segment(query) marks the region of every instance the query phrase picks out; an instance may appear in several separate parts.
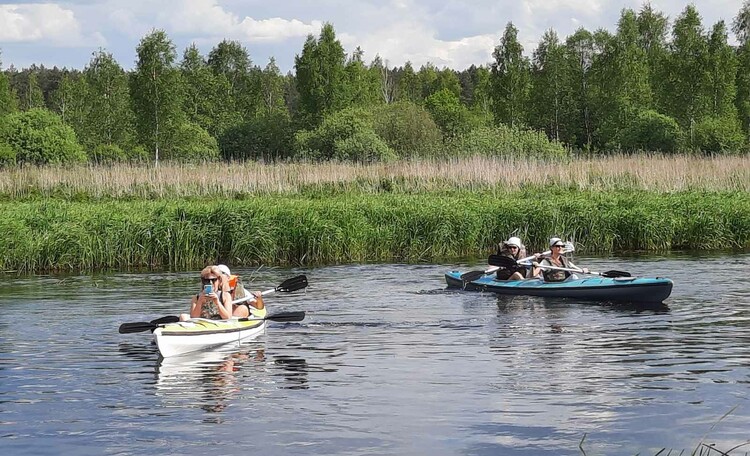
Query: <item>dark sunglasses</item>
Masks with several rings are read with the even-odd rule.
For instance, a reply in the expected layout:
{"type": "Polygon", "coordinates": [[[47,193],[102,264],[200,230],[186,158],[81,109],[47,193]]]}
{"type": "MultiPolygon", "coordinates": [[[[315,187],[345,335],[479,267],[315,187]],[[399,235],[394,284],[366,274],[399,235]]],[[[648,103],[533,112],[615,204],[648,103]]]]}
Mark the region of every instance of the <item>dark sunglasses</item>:
{"type": "Polygon", "coordinates": [[[217,277],[212,277],[214,278],[201,278],[202,285],[203,284],[210,284],[218,279],[217,277]]]}
{"type": "Polygon", "coordinates": [[[517,249],[520,247],[514,246],[508,246],[509,249],[517,249]]]}
{"type": "Polygon", "coordinates": [[[554,245],[551,247],[559,247],[561,248],[565,246],[563,245],[554,245]]]}

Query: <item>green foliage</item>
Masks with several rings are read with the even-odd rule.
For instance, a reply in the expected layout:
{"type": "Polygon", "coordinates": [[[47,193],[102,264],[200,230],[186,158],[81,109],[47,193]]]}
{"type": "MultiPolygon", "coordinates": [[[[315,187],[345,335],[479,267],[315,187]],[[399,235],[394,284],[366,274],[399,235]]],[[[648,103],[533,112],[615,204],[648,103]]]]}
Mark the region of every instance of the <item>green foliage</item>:
{"type": "Polygon", "coordinates": [[[184,87],[183,109],[189,121],[201,126],[215,136],[220,136],[231,124],[236,123],[239,114],[234,111],[235,103],[230,97],[230,83],[223,74],[215,74],[205,61],[199,52],[197,46],[193,44],[185,50],[180,66],[180,72],[184,87]]]}
{"type": "Polygon", "coordinates": [[[114,144],[100,144],[95,146],[90,154],[89,160],[94,163],[101,164],[111,164],[126,161],[128,158],[125,152],[118,146],[114,144]]]}
{"type": "Polygon", "coordinates": [[[294,145],[293,141],[294,135],[290,118],[285,110],[274,110],[270,112],[254,117],[241,124],[236,125],[228,129],[219,139],[219,147],[223,158],[230,160],[261,159],[271,161],[289,157],[292,153],[294,145]]]}
{"type": "Polygon", "coordinates": [[[683,129],[688,131],[709,112],[710,101],[711,97],[708,91],[710,85],[708,62],[709,62],[708,41],[703,28],[701,18],[694,5],[688,5],[675,21],[673,27],[673,38],[671,43],[668,64],[667,80],[669,84],[667,88],[668,97],[664,112],[676,119],[683,129]]]}
{"type": "Polygon", "coordinates": [[[520,127],[526,123],[527,117],[527,109],[530,87],[530,64],[527,58],[523,56],[523,48],[517,39],[518,31],[510,21],[506,27],[500,43],[495,49],[493,53],[494,62],[492,66],[493,98],[493,105],[495,121],[515,127],[520,127]]]}
{"type": "Polygon", "coordinates": [[[101,144],[115,145],[121,148],[129,148],[134,142],[134,114],[131,109],[127,75],[111,54],[101,50],[94,53],[89,64],[84,70],[83,75],[86,82],[85,101],[86,111],[84,123],[78,135],[84,145],[90,150],[101,144]]]}
{"type": "Polygon", "coordinates": [[[331,24],[327,23],[322,28],[318,41],[312,35],[308,36],[301,53],[295,59],[296,87],[299,94],[298,112],[301,123],[308,128],[314,128],[320,124],[324,117],[345,107],[348,100],[345,65],[346,57],[341,43],[336,39],[335,32],[331,24]]]}
{"type": "Polygon", "coordinates": [[[72,128],[64,124],[59,116],[45,109],[36,108],[28,111],[11,114],[6,117],[6,125],[0,133],[4,137],[0,139],[8,143],[13,149],[18,163],[26,163],[39,165],[59,163],[69,163],[85,161],[86,156],[76,137],[75,133],[72,128]]]}
{"type": "Polygon", "coordinates": [[[567,122],[569,125],[566,129],[562,139],[572,146],[583,148],[591,147],[594,139],[594,127],[591,114],[593,101],[591,83],[592,75],[591,69],[595,56],[595,45],[594,36],[587,30],[581,28],[566,39],[566,60],[569,86],[567,90],[569,94],[568,102],[570,106],[567,122]]]}
{"type": "Polygon", "coordinates": [[[336,143],[366,131],[372,131],[372,114],[360,108],[349,108],[327,116],[317,128],[311,131],[305,130],[299,131],[295,136],[295,147],[300,157],[319,160],[329,160],[336,157],[336,143]]]}
{"type": "Polygon", "coordinates": [[[750,248],[750,199],[746,194],[734,192],[717,193],[687,192],[664,194],[628,191],[590,192],[547,186],[514,193],[420,194],[331,195],[324,198],[258,196],[249,199],[228,201],[222,198],[207,200],[69,202],[52,199],[28,202],[0,202],[0,231],[8,235],[0,237],[0,269],[30,271],[140,267],[185,269],[200,267],[219,258],[232,258],[236,265],[309,264],[384,261],[436,261],[440,259],[485,255],[506,234],[523,226],[522,237],[531,250],[543,250],[551,233],[575,239],[580,253],[681,249],[750,248]]]}
{"type": "Polygon", "coordinates": [[[427,109],[446,138],[450,138],[470,131],[474,125],[473,119],[468,110],[460,101],[457,95],[447,89],[443,89],[427,97],[425,105],[427,109]]]}
{"type": "Polygon", "coordinates": [[[397,86],[395,99],[398,101],[404,101],[419,104],[423,102],[422,90],[419,79],[413,68],[411,62],[407,61],[402,69],[399,73],[397,79],[397,86]]]}
{"type": "Polygon", "coordinates": [[[569,152],[558,142],[549,140],[543,132],[524,130],[501,125],[496,127],[480,127],[456,138],[449,144],[450,149],[454,155],[481,155],[501,157],[526,157],[542,159],[559,159],[569,157],[569,152]]]}
{"type": "Polygon", "coordinates": [[[346,81],[347,87],[347,97],[346,106],[372,107],[382,102],[383,98],[380,93],[380,85],[379,74],[371,70],[362,60],[364,52],[358,46],[345,66],[346,81]]]}
{"type": "Polygon", "coordinates": [[[394,160],[397,158],[395,152],[370,129],[356,131],[352,135],[345,138],[336,140],[334,144],[334,158],[343,161],[370,162],[381,162],[394,160]]]}
{"type": "Polygon", "coordinates": [[[183,122],[177,130],[173,141],[173,145],[164,156],[165,159],[184,161],[211,161],[216,160],[219,156],[219,150],[217,142],[205,129],[196,124],[188,122],[183,122]]]}
{"type": "Polygon", "coordinates": [[[16,164],[16,153],[12,146],[4,141],[0,139],[0,168],[5,168],[16,164]]]}
{"type": "Polygon", "coordinates": [[[677,123],[675,119],[652,110],[647,110],[639,113],[635,119],[625,126],[620,132],[619,148],[631,151],[643,150],[648,151],[677,152],[683,149],[687,143],[684,133],[677,123]]]}
{"type": "Polygon", "coordinates": [[[574,108],[570,103],[572,99],[568,94],[570,86],[571,69],[566,60],[566,49],[559,41],[557,34],[552,30],[547,30],[534,53],[531,77],[533,89],[530,95],[529,123],[533,128],[546,131],[549,137],[558,140],[565,135],[565,131],[573,126],[567,126],[570,119],[575,117],[570,115],[574,108]]]}
{"type": "Polygon", "coordinates": [[[175,46],[163,30],[155,30],[141,40],[137,48],[138,59],[135,70],[131,73],[130,90],[133,111],[136,115],[136,129],[139,141],[143,146],[154,152],[154,158],[158,163],[160,151],[167,156],[176,154],[169,149],[174,145],[170,142],[178,135],[177,129],[183,125],[184,114],[181,108],[183,104],[180,72],[175,66],[176,55],[175,46]]]}
{"type": "Polygon", "coordinates": [[[36,108],[44,108],[45,106],[44,96],[42,90],[39,85],[37,74],[33,71],[28,73],[27,84],[20,101],[21,109],[25,111],[36,108]]]}
{"type": "Polygon", "coordinates": [[[693,146],[699,150],[708,153],[739,153],[747,150],[745,138],[737,122],[733,119],[711,117],[705,119],[698,123],[695,127],[693,146]]]}
{"type": "Polygon", "coordinates": [[[4,72],[0,71],[0,117],[7,114],[17,111],[17,100],[15,94],[12,90],[9,79],[4,72]]]}
{"type": "Polygon", "coordinates": [[[707,79],[708,85],[707,89],[709,100],[709,113],[715,117],[729,117],[736,118],[737,112],[734,103],[737,93],[736,80],[738,65],[738,60],[734,50],[728,43],[727,31],[723,21],[719,21],[713,27],[710,33],[708,43],[708,75],[707,79]]]}
{"type": "Polygon", "coordinates": [[[373,127],[378,136],[400,157],[434,157],[442,146],[442,136],[440,130],[428,112],[423,108],[409,101],[402,101],[378,107],[374,112],[373,119],[373,127]]]}
{"type": "Polygon", "coordinates": [[[219,90],[223,89],[226,91],[218,93],[217,102],[235,122],[239,122],[253,115],[260,105],[259,94],[260,79],[259,70],[253,67],[248,51],[237,41],[223,40],[209,53],[207,62],[216,77],[219,90]]]}

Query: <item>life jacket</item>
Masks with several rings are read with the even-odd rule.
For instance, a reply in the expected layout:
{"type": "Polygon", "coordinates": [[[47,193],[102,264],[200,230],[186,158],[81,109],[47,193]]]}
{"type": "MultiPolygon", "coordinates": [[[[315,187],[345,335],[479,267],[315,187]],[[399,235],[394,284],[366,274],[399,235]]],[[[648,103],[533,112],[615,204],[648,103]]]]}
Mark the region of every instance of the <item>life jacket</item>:
{"type": "MultiPolygon", "coordinates": [[[[542,275],[545,282],[561,282],[567,279],[572,273],[568,271],[564,271],[549,269],[542,269],[542,275]]],[[[569,262],[564,256],[560,256],[560,261],[563,266],[558,266],[552,263],[549,257],[544,257],[540,263],[551,266],[559,267],[570,268],[569,262]]]]}
{"type": "Polygon", "coordinates": [[[234,290],[236,287],[238,282],[239,276],[237,275],[230,275],[228,279],[228,282],[230,290],[234,290]]]}
{"type": "MultiPolygon", "coordinates": [[[[523,276],[521,277],[526,277],[527,273],[526,267],[521,265],[517,265],[508,268],[502,267],[499,268],[496,273],[496,280],[508,280],[513,273],[518,272],[523,276]]],[[[501,248],[498,252],[498,255],[508,257],[512,259],[517,260],[526,256],[525,247],[521,247],[514,256],[509,250],[501,248]]]]}

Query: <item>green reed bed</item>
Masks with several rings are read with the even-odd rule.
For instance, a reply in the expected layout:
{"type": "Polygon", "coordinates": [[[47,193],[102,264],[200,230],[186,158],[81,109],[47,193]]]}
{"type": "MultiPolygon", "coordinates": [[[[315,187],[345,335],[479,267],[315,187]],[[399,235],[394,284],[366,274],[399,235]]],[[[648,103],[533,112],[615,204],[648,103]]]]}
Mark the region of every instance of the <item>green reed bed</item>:
{"type": "Polygon", "coordinates": [[[0,269],[23,271],[148,268],[196,268],[219,260],[234,265],[313,264],[382,261],[435,261],[488,254],[497,242],[513,234],[520,235],[532,250],[544,250],[550,234],[576,240],[578,251],[591,253],[630,250],[716,249],[750,249],[750,195],[743,192],[685,192],[658,194],[637,191],[583,192],[559,188],[521,191],[499,195],[494,193],[335,195],[313,197],[291,196],[261,196],[240,200],[213,199],[193,200],[73,202],[53,199],[1,203],[0,269]]]}

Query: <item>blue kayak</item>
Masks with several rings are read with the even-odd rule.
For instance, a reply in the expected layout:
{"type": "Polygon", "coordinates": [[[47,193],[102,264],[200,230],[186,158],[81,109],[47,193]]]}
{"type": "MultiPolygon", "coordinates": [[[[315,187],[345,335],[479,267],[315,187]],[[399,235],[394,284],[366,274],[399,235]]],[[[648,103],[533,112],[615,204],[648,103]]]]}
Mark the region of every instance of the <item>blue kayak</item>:
{"type": "Polygon", "coordinates": [[[484,276],[471,282],[463,282],[460,277],[462,272],[452,271],[445,274],[445,278],[449,287],[459,288],[475,291],[486,291],[506,295],[519,295],[601,301],[640,303],[661,303],[670,296],[673,285],[672,280],[664,278],[647,278],[625,277],[610,278],[602,277],[588,277],[562,282],[545,282],[539,279],[531,279],[516,281],[496,280],[494,274],[484,276]]]}

